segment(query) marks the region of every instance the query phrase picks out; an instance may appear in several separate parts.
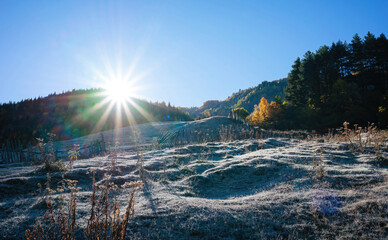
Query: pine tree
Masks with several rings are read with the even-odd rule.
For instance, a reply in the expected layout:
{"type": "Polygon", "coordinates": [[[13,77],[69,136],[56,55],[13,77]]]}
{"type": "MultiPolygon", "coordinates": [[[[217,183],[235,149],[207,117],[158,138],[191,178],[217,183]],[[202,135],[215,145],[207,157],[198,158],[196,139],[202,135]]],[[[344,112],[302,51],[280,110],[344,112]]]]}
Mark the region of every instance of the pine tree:
{"type": "Polygon", "coordinates": [[[302,81],[301,83],[300,77],[301,71],[300,73],[301,62],[300,58],[297,58],[292,66],[292,69],[287,78],[288,85],[285,91],[286,91],[286,100],[290,102],[293,105],[298,106],[304,103],[306,101],[305,100],[302,93],[301,95],[301,91],[303,91],[304,87],[302,81]]]}
{"type": "Polygon", "coordinates": [[[355,34],[351,42],[350,46],[351,54],[351,59],[350,59],[352,66],[353,64],[352,74],[355,75],[359,74],[363,69],[363,63],[364,45],[362,41],[362,40],[358,34],[355,34]]]}

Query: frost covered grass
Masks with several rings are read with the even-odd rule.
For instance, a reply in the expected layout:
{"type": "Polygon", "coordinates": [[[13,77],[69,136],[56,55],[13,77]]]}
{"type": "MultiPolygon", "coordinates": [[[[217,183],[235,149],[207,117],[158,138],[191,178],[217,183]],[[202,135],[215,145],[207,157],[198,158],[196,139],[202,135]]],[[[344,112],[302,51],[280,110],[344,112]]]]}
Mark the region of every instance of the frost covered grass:
{"type": "Polygon", "coordinates": [[[349,146],[352,151],[357,151],[362,152],[366,151],[375,152],[377,157],[380,153],[380,149],[387,149],[387,144],[388,132],[385,130],[380,130],[372,123],[365,127],[358,126],[358,124],[353,125],[354,128],[351,128],[349,122],[344,122],[343,127],[337,128],[335,133],[329,132],[325,138],[330,141],[335,141],[348,142],[349,146]]]}
{"type": "Polygon", "coordinates": [[[61,193],[56,202],[50,197],[46,197],[45,202],[48,209],[41,220],[37,220],[33,229],[26,229],[26,237],[28,240],[39,239],[66,239],[70,240],[83,238],[88,239],[104,239],[121,240],[126,239],[127,228],[129,220],[134,214],[134,206],[135,202],[134,195],[136,191],[142,188],[142,182],[127,182],[122,184],[120,188],[115,184],[111,183],[109,174],[104,176],[104,184],[98,186],[95,181],[95,174],[93,171],[92,184],[92,192],[89,199],[91,207],[90,208],[86,228],[82,232],[77,226],[77,191],[81,189],[76,187],[77,181],[73,180],[64,179],[56,191],[49,188],[46,189],[52,194],[57,192],[61,193]],[[124,214],[120,214],[120,208],[117,201],[117,194],[128,196],[128,202],[124,214]],[[62,194],[65,190],[69,190],[69,195],[67,199],[62,194]],[[129,188],[129,195],[125,190],[129,188]]]}
{"type": "MultiPolygon", "coordinates": [[[[112,158],[108,155],[74,161],[73,168],[65,172],[49,172],[50,188],[55,189],[62,184],[62,179],[76,180],[78,189],[76,195],[77,203],[75,213],[77,217],[76,234],[84,238],[90,222],[92,205],[90,199],[95,191],[93,186],[102,186],[97,195],[104,196],[109,186],[121,186],[128,182],[145,180],[142,189],[134,193],[133,197],[136,201],[134,215],[127,223],[127,236],[133,239],[386,239],[388,228],[388,188],[387,149],[382,144],[379,150],[380,158],[376,158],[375,150],[368,145],[363,152],[352,150],[348,142],[274,137],[262,139],[248,139],[195,143],[169,148],[146,150],[141,153],[123,148],[117,152],[114,171],[112,171],[112,158]],[[95,175],[95,180],[88,174],[92,169],[95,175]],[[140,156],[142,169],[138,167],[140,156]],[[142,170],[143,179],[138,176],[142,170]],[[108,182],[106,174],[111,175],[108,182]]],[[[42,204],[42,195],[57,203],[62,199],[71,199],[71,190],[67,189],[61,193],[39,191],[38,184],[46,187],[47,175],[28,166],[14,164],[0,169],[0,219],[0,231],[4,239],[24,239],[26,229],[33,229],[36,220],[40,220],[47,210],[46,204],[42,204]]],[[[130,196],[112,188],[109,192],[110,196],[109,209],[110,213],[115,212],[114,204],[121,213],[125,213],[130,196]]],[[[109,212],[101,205],[100,212],[109,212]]]]}

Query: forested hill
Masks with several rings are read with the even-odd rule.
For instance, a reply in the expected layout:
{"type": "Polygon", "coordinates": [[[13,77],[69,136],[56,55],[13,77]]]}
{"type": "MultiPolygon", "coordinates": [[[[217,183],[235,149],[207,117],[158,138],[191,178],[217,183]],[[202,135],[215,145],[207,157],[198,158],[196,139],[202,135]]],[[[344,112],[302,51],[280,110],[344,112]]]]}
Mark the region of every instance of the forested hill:
{"type": "Polygon", "coordinates": [[[202,106],[198,108],[182,108],[183,111],[189,112],[190,116],[194,117],[214,115],[227,116],[232,109],[242,107],[249,111],[249,112],[253,112],[254,106],[259,104],[261,98],[264,97],[270,101],[274,101],[276,96],[284,97],[285,94],[284,91],[287,86],[287,82],[286,78],[278,80],[272,81],[265,81],[259,84],[258,86],[246,89],[233,94],[224,101],[211,100],[204,102],[202,106]]]}
{"type": "Polygon", "coordinates": [[[138,123],[142,123],[154,121],[167,121],[190,120],[190,117],[178,108],[163,103],[153,103],[142,100],[132,98],[127,105],[128,118],[124,107],[119,108],[107,101],[101,89],[94,89],[90,90],[75,90],[59,94],[54,94],[41,98],[24,100],[16,103],[6,103],[0,105],[0,146],[8,140],[14,139],[21,142],[24,145],[28,142],[47,136],[46,132],[56,134],[56,140],[63,140],[78,137],[103,130],[113,129],[120,123],[115,120],[118,112],[122,117],[122,126],[128,126],[130,121],[138,123]],[[103,114],[107,112],[111,114],[103,114]]]}
{"type": "Polygon", "coordinates": [[[260,101],[259,108],[249,117],[251,124],[266,127],[281,129],[311,129],[325,131],[329,128],[338,128],[345,122],[344,126],[369,126],[374,123],[381,128],[388,128],[388,40],[383,33],[377,37],[369,32],[362,38],[356,33],[350,43],[340,41],[333,43],[329,46],[325,45],[313,52],[308,50],[302,58],[297,58],[287,78],[288,85],[285,91],[286,95],[283,102],[278,101],[271,103],[264,99],[260,101]]]}

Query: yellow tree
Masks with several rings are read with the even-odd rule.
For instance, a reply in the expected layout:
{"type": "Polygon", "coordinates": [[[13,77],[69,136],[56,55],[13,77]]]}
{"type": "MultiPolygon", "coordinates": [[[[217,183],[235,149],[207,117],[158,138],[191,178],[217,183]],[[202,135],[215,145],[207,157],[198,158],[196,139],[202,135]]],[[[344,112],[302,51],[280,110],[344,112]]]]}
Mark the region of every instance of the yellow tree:
{"type": "Polygon", "coordinates": [[[252,114],[251,120],[253,124],[260,124],[264,122],[268,117],[268,110],[269,104],[267,100],[263,97],[262,97],[258,106],[259,107],[255,107],[255,109],[253,113],[252,114]]]}
{"type": "Polygon", "coordinates": [[[268,107],[268,116],[267,114],[269,124],[272,125],[276,125],[278,123],[279,119],[279,114],[282,110],[282,106],[279,103],[275,102],[271,102],[271,103],[268,107]]]}

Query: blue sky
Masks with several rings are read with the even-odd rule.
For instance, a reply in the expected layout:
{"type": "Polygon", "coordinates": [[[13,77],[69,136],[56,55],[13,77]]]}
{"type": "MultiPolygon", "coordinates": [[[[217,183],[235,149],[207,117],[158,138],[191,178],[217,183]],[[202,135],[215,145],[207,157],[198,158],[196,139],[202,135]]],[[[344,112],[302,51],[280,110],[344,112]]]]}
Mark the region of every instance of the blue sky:
{"type": "Polygon", "coordinates": [[[255,86],[266,80],[275,80],[286,77],[294,60],[309,50],[315,51],[319,46],[341,40],[349,42],[355,33],[364,36],[369,30],[376,35],[388,33],[388,1],[186,1],[25,1],[1,0],[0,5],[0,102],[16,101],[74,89],[100,87],[108,78],[127,75],[132,82],[133,94],[152,101],[165,101],[177,106],[200,106],[204,101],[212,99],[222,100],[241,89],[255,86]]]}

